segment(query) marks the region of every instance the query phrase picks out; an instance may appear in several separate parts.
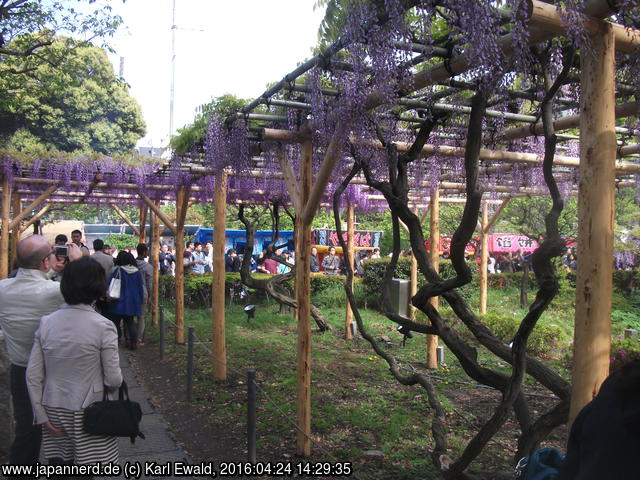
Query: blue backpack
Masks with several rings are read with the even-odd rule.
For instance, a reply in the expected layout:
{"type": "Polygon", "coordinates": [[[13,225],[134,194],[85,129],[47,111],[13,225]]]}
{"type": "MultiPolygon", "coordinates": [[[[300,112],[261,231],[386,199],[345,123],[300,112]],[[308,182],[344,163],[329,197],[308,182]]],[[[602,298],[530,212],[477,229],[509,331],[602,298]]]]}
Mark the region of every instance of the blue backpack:
{"type": "Polygon", "coordinates": [[[555,448],[543,448],[535,451],[531,456],[523,457],[516,466],[514,479],[518,480],[554,480],[558,478],[565,457],[555,448]]]}

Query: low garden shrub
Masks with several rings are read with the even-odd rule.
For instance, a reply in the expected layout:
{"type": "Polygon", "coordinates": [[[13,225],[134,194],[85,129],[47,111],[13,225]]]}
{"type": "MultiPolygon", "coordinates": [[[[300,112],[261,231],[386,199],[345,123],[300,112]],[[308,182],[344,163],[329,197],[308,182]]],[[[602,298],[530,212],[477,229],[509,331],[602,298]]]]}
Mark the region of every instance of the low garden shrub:
{"type": "MultiPolygon", "coordinates": [[[[527,350],[531,355],[547,355],[556,349],[559,344],[565,342],[563,331],[559,326],[540,322],[538,322],[528,339],[527,350]]],[[[520,318],[491,314],[487,314],[480,317],[482,321],[499,339],[508,344],[512,341],[519,327],[521,320],[520,318]]]]}
{"type": "Polygon", "coordinates": [[[640,344],[635,338],[628,338],[622,339],[613,340],[611,345],[610,370],[611,372],[634,360],[640,359],[640,344]]]}
{"type": "MultiPolygon", "coordinates": [[[[344,306],[345,296],[343,288],[345,277],[335,276],[330,276],[323,274],[311,274],[311,287],[312,301],[318,300],[319,305],[327,307],[335,307],[344,306]]],[[[192,307],[211,307],[212,278],[212,274],[186,274],[185,279],[185,305],[192,307]]],[[[168,275],[161,275],[159,285],[159,294],[161,298],[174,300],[175,296],[175,277],[168,275]]],[[[225,273],[225,296],[229,297],[232,290],[236,291],[242,287],[240,273],[225,273]]],[[[289,281],[286,285],[289,291],[293,293],[294,281],[289,281]]],[[[357,293],[359,291],[358,284],[361,280],[356,278],[354,287],[357,293]]],[[[253,290],[249,290],[249,295],[264,295],[253,290]]],[[[267,278],[265,274],[253,274],[257,278],[267,278]]]]}

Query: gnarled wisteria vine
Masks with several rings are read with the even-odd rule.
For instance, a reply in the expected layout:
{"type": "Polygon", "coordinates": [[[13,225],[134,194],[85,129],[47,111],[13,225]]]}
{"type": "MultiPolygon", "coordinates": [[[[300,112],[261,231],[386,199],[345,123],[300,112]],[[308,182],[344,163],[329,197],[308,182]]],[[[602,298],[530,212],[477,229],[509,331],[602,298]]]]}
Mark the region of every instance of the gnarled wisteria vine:
{"type": "MultiPolygon", "coordinates": [[[[287,205],[293,199],[282,170],[283,157],[298,182],[302,172],[302,137],[313,139],[313,176],[323,172],[323,164],[336,146],[340,157],[332,171],[320,203],[334,208],[337,230],[341,230],[339,209],[349,203],[360,210],[391,210],[394,228],[394,250],[381,293],[389,320],[419,333],[438,335],[473,380],[501,391],[501,401],[467,446],[457,450],[447,443],[447,421],[437,392],[428,376],[403,373],[400,361],[375,342],[362,321],[349,281],[345,287],[361,334],[389,365],[391,373],[401,384],[423,386],[433,412],[431,457],[445,478],[471,478],[474,461],[512,411],[520,428],[517,455],[527,454],[568,418],[570,385],[542,361],[526,354],[527,338],[558,289],[551,260],[562,250],[556,221],[565,201],[578,184],[578,122],[580,86],[580,57],[592,48],[584,16],[612,16],[610,20],[630,29],[640,29],[640,6],[632,0],[565,0],[553,2],[561,21],[553,31],[533,19],[533,8],[547,8],[549,4],[532,0],[344,0],[343,33],[330,54],[320,54],[304,73],[285,78],[282,89],[260,98],[266,112],[254,117],[250,109],[226,118],[212,116],[204,144],[204,158],[192,166],[191,159],[175,158],[166,165],[144,164],[132,165],[109,158],[37,159],[29,163],[7,153],[2,159],[1,174],[18,185],[30,178],[31,199],[54,182],[63,188],[90,193],[97,184],[117,196],[140,192],[155,200],[174,200],[176,185],[190,185],[190,195],[203,202],[213,199],[216,173],[228,172],[228,200],[239,205],[248,240],[254,226],[244,207],[252,205],[287,205]],[[500,341],[472,310],[456,290],[471,281],[472,273],[464,260],[464,248],[475,231],[482,200],[520,194],[550,196],[553,206],[546,218],[546,239],[533,256],[533,270],[541,287],[522,322],[511,347],[500,341]],[[430,261],[415,206],[428,204],[435,189],[466,199],[464,211],[452,241],[453,278],[441,278],[430,261]],[[389,285],[399,253],[399,221],[407,226],[412,249],[426,283],[412,301],[430,320],[430,325],[414,322],[392,312],[388,305],[389,285]],[[480,346],[511,367],[508,373],[479,363],[476,347],[463,338],[428,300],[437,295],[444,299],[480,346]],[[535,416],[521,389],[526,374],[559,399],[550,409],[535,416]],[[563,119],[563,131],[553,125],[556,119],[563,119]],[[373,189],[385,200],[372,199],[373,189]]],[[[619,186],[640,183],[637,106],[640,83],[640,57],[637,46],[617,53],[617,106],[635,106],[617,126],[620,159],[619,186]]],[[[244,256],[243,281],[269,291],[283,303],[295,306],[294,300],[276,287],[292,275],[258,284],[248,274],[248,255],[244,256]]],[[[102,200],[87,194],[87,202],[102,200]]]]}
{"type": "MultiPolygon", "coordinates": [[[[275,121],[267,127],[276,133],[253,126],[265,136],[245,151],[266,151],[260,158],[266,172],[281,173],[274,152],[284,148],[294,173],[300,171],[300,155],[285,143],[300,135],[302,111],[307,117],[314,144],[313,171],[318,172],[337,125],[349,125],[349,132],[341,146],[341,159],[333,170],[323,201],[334,205],[337,230],[341,228],[339,209],[348,203],[361,210],[390,209],[394,224],[394,250],[381,295],[388,300],[388,286],[399,251],[399,220],[408,227],[412,249],[427,283],[412,300],[429,318],[430,326],[410,321],[387,308],[388,319],[416,332],[438,334],[473,380],[498,389],[503,396],[492,415],[462,451],[453,452],[446,439],[446,420],[435,389],[426,376],[401,372],[400,364],[366,332],[348,280],[345,287],[362,335],[389,365],[392,376],[405,385],[418,384],[427,390],[428,403],[434,408],[432,458],[446,478],[471,478],[472,463],[513,410],[521,430],[517,455],[527,454],[567,418],[570,387],[564,379],[538,359],[526,355],[526,339],[558,289],[551,260],[563,250],[556,223],[563,204],[577,186],[578,143],[571,117],[579,113],[579,57],[591,48],[589,33],[584,29],[583,16],[613,14],[612,20],[630,28],[639,28],[638,6],[629,2],[590,2],[571,0],[556,3],[564,36],[545,34],[544,28],[532,21],[531,1],[392,0],[368,1],[346,0],[342,50],[328,58],[321,56],[303,79],[288,79],[285,102],[276,106],[264,99],[275,121]],[[541,287],[510,348],[497,339],[455,290],[470,281],[473,275],[464,261],[464,247],[476,228],[482,198],[521,194],[551,196],[553,207],[547,216],[545,241],[533,257],[533,269],[541,287]],[[451,195],[462,194],[468,202],[453,240],[451,260],[456,274],[454,278],[441,278],[430,263],[418,217],[413,212],[413,206],[428,203],[436,186],[451,195]],[[457,333],[428,301],[434,295],[442,296],[479,344],[512,367],[508,375],[478,363],[476,349],[457,333]],[[520,388],[527,374],[558,397],[558,402],[536,418],[520,388]],[[385,203],[369,201],[365,185],[383,194],[385,203]],[[554,118],[565,117],[568,133],[556,132],[554,118]],[[286,107],[286,125],[278,120],[286,107]]],[[[640,72],[637,50],[618,54],[619,104],[637,101],[640,72]]],[[[211,152],[230,142],[244,118],[218,119],[212,128],[221,138],[211,152]]],[[[623,146],[629,145],[637,135],[637,118],[631,117],[617,129],[623,146]]],[[[631,156],[619,177],[621,185],[635,183],[636,159],[631,156]]],[[[264,199],[286,199],[288,192],[281,179],[282,188],[263,189],[264,199]]],[[[216,156],[214,168],[227,167],[230,151],[216,156]]],[[[259,202],[255,196],[246,202],[259,202]]]]}

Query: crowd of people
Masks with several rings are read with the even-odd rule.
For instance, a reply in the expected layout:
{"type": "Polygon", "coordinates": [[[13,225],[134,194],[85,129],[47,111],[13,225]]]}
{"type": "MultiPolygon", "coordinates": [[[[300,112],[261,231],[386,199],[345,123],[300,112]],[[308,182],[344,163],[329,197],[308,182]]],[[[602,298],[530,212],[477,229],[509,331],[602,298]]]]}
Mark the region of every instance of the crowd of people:
{"type": "MultiPolygon", "coordinates": [[[[144,334],[145,307],[151,291],[152,268],[148,261],[148,246],[142,243],[135,248],[136,258],[128,248],[115,254],[100,238],[94,241],[92,255],[76,232],[69,243],[64,235],[59,235],[52,246],[44,236],[33,235],[20,241],[16,249],[16,269],[11,278],[0,281],[0,327],[3,333],[10,362],[10,383],[15,429],[9,460],[11,465],[33,465],[38,463],[41,449],[50,464],[59,465],[107,463],[118,461],[118,443],[115,437],[88,434],[83,429],[83,413],[88,406],[102,399],[105,392],[113,394],[123,382],[119,359],[119,341],[124,338],[132,350],[139,346],[144,334]],[[116,295],[113,290],[116,283],[120,286],[116,295]]],[[[633,432],[639,417],[637,409],[640,362],[636,361],[613,373],[603,385],[599,394],[576,418],[570,435],[567,456],[559,478],[576,478],[586,472],[599,472],[586,478],[600,478],[608,472],[619,478],[633,466],[634,457],[626,454],[635,446],[633,432]],[[603,471],[607,458],[616,459],[603,471]]],[[[206,271],[211,246],[187,245],[182,257],[189,262],[194,273],[206,271]]],[[[331,275],[340,274],[341,262],[332,246],[320,263],[317,251],[312,251],[311,269],[331,275]]],[[[254,269],[274,273],[295,263],[287,251],[276,251],[279,262],[260,254],[254,269]]],[[[242,258],[231,248],[225,258],[225,268],[236,272],[242,258]]],[[[175,261],[175,255],[163,244],[162,264],[166,275],[175,261]]],[[[359,265],[380,254],[374,250],[365,258],[359,254],[359,265]]],[[[574,252],[568,251],[564,261],[575,261],[574,252]]],[[[500,262],[510,259],[507,254],[500,262]]]]}
{"type": "MultiPolygon", "coordinates": [[[[9,461],[11,465],[33,465],[38,462],[41,447],[50,464],[93,464],[99,462],[116,462],[119,456],[116,437],[90,435],[83,430],[83,411],[87,406],[102,399],[104,391],[113,392],[123,382],[119,364],[118,337],[115,316],[105,317],[118,311],[107,299],[107,281],[123,262],[112,263],[111,273],[106,270],[96,254],[92,256],[77,236],[72,234],[72,242],[61,246],[59,241],[53,247],[45,237],[35,234],[17,243],[16,256],[17,268],[12,277],[0,281],[0,322],[10,363],[10,387],[15,425],[13,441],[10,448],[9,461]]],[[[137,277],[142,287],[142,275],[137,271],[137,277]]],[[[140,309],[133,312],[140,319],[140,309]]],[[[139,305],[143,301],[139,291],[139,305]]]]}
{"type": "MultiPolygon", "coordinates": [[[[204,244],[193,242],[188,242],[181,255],[174,249],[165,244],[161,245],[159,256],[159,269],[161,275],[175,275],[175,268],[176,262],[181,256],[185,273],[201,274],[213,272],[213,251],[211,241],[204,244]]],[[[272,275],[287,273],[295,263],[295,252],[279,248],[271,255],[267,255],[267,249],[250,258],[250,272],[255,273],[260,273],[272,275]]],[[[337,255],[335,247],[329,247],[326,254],[320,259],[317,247],[312,247],[310,272],[315,273],[323,273],[329,275],[344,275],[346,271],[343,257],[337,255]]],[[[229,248],[225,254],[224,260],[225,272],[239,272],[244,258],[244,254],[240,254],[233,248],[229,248]]],[[[355,256],[356,275],[362,275],[364,263],[370,259],[380,258],[380,251],[378,247],[368,250],[359,250],[355,256]]]]}

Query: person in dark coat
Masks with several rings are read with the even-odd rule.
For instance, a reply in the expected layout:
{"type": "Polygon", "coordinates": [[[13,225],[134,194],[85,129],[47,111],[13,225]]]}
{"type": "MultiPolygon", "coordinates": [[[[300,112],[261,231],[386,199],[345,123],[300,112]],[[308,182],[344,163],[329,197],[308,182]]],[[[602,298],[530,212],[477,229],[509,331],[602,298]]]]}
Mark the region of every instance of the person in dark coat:
{"type": "Polygon", "coordinates": [[[638,433],[640,426],[640,360],[635,360],[615,371],[605,380],[597,396],[580,411],[572,426],[569,439],[566,457],[558,480],[600,480],[604,479],[627,480],[634,480],[639,477],[637,460],[640,449],[640,437],[638,433]]]}
{"type": "Polygon", "coordinates": [[[318,257],[318,252],[316,247],[312,247],[311,249],[310,264],[310,270],[312,273],[316,273],[320,271],[320,265],[318,257]]]}
{"type": "Polygon", "coordinates": [[[241,260],[234,249],[229,249],[225,258],[225,272],[239,272],[241,265],[241,260]]]}
{"type": "Polygon", "coordinates": [[[118,337],[121,338],[120,321],[124,321],[129,335],[127,346],[132,350],[136,350],[138,340],[137,327],[136,323],[134,319],[141,316],[141,307],[143,302],[144,294],[143,278],[137,266],[136,260],[131,253],[125,251],[121,251],[116,258],[115,264],[110,276],[110,281],[118,276],[121,281],[121,286],[120,297],[116,299],[110,299],[108,305],[109,318],[115,323],[118,330],[118,337]]]}

